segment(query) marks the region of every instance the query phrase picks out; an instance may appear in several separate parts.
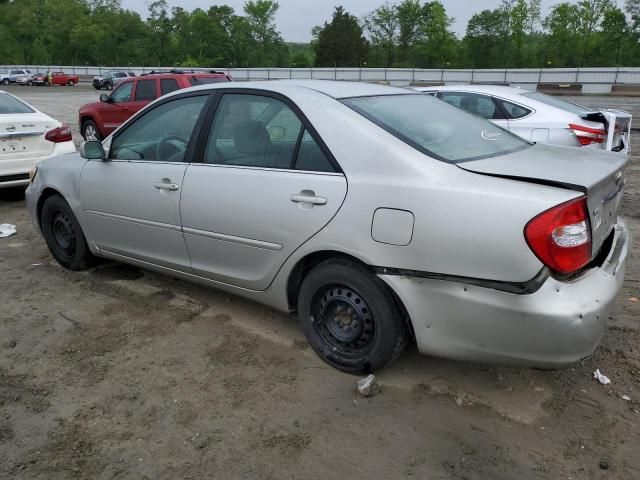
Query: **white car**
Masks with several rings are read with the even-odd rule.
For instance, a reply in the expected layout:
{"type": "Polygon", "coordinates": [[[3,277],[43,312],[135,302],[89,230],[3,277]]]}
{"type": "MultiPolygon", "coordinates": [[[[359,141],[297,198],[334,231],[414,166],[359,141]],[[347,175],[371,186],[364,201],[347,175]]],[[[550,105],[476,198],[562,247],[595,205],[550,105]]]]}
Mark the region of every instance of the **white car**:
{"type": "Polygon", "coordinates": [[[7,72],[0,72],[0,83],[4,85],[8,85],[8,84],[17,82],[18,78],[31,75],[31,70],[25,69],[14,69],[7,72]]]}
{"type": "Polygon", "coordinates": [[[72,153],[76,150],[69,127],[39,111],[18,98],[0,89],[0,189],[10,187],[25,185],[29,184],[29,173],[33,167],[46,158],[67,153],[72,153]]]}
{"type": "Polygon", "coordinates": [[[415,90],[434,95],[446,102],[475,114],[481,116],[529,141],[568,146],[578,146],[620,152],[628,154],[632,115],[626,112],[606,109],[595,111],[583,106],[568,102],[560,98],[521,88],[495,85],[450,85],[431,87],[416,87],[415,90]]]}

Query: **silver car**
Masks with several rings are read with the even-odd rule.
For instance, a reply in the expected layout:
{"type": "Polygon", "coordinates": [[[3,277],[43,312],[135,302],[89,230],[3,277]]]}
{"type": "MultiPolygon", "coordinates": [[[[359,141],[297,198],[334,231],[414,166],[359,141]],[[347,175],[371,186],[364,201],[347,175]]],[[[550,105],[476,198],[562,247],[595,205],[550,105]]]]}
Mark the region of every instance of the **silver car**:
{"type": "Polygon", "coordinates": [[[605,152],[532,144],[486,121],[428,95],[381,85],[319,81],[273,81],[206,85],[173,92],[147,106],[103,141],[84,142],[79,152],[41,163],[27,191],[28,209],[58,263],[74,271],[88,268],[101,256],[225,290],[284,311],[297,310],[301,327],[314,350],[328,363],[348,373],[376,371],[396,359],[413,337],[421,352],[451,358],[537,365],[565,365],[587,356],[597,347],[612,303],[623,282],[630,235],[618,213],[628,157],[605,152]]]}
{"type": "Polygon", "coordinates": [[[513,132],[529,141],[613,151],[629,154],[630,136],[632,116],[624,111],[609,109],[595,111],[583,106],[572,103],[555,96],[516,87],[493,85],[449,85],[436,87],[416,87],[415,90],[434,95],[446,102],[487,119],[513,132]]]}

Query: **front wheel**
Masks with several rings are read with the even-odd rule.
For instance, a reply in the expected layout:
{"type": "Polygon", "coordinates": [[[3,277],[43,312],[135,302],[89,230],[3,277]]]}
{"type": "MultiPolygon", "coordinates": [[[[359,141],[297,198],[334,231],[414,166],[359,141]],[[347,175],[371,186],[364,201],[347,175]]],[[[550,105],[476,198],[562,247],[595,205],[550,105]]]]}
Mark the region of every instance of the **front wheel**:
{"type": "Polygon", "coordinates": [[[2,82],[3,85],[9,85],[10,81],[7,79],[3,79],[2,82]]]}
{"type": "Polygon", "coordinates": [[[408,336],[402,313],[393,296],[384,283],[366,268],[354,262],[333,260],[318,265],[305,278],[300,289],[298,300],[299,322],[306,337],[314,351],[328,364],[344,372],[352,374],[364,374],[379,370],[393,362],[405,349],[408,336]]]}
{"type": "Polygon", "coordinates": [[[102,140],[102,137],[94,121],[92,120],[87,120],[83,122],[81,129],[81,134],[84,139],[88,141],[91,140],[102,140]]]}
{"type": "Polygon", "coordinates": [[[63,198],[57,195],[53,195],[45,200],[42,210],[40,221],[43,235],[50,250],[55,259],[65,268],[76,271],[87,269],[95,264],[96,259],[90,251],[80,225],[68,204],[63,198]]]}
{"type": "Polygon", "coordinates": [[[68,86],[74,86],[74,82],[71,80],[70,79],[67,83],[68,86]]]}

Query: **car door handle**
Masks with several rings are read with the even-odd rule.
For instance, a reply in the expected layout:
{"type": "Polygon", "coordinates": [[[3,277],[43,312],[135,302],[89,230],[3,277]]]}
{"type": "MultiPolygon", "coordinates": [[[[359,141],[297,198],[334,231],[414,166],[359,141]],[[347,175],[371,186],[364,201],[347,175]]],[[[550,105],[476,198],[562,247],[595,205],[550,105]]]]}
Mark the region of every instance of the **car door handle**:
{"type": "Polygon", "coordinates": [[[179,185],[173,183],[159,182],[154,184],[155,188],[162,190],[176,191],[179,189],[179,185]]]}
{"type": "Polygon", "coordinates": [[[306,194],[301,192],[302,193],[291,195],[290,200],[295,203],[305,203],[315,205],[324,205],[327,203],[327,199],[323,197],[314,195],[312,191],[310,194],[306,194]]]}

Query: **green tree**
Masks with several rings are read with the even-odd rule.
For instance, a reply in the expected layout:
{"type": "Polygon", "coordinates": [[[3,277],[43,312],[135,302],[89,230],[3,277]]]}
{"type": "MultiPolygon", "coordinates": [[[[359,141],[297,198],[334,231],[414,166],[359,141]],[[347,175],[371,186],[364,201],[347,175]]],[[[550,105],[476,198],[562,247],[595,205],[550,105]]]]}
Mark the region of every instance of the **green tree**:
{"type": "Polygon", "coordinates": [[[275,17],[280,5],[276,2],[271,0],[248,0],[244,6],[244,10],[253,38],[259,49],[253,51],[253,63],[257,65],[277,65],[282,63],[282,57],[285,46],[280,33],[275,24],[275,17]]]}
{"type": "Polygon", "coordinates": [[[314,47],[316,59],[316,65],[321,67],[334,66],[344,67],[360,65],[367,57],[368,43],[363,35],[363,31],[356,17],[346,12],[343,7],[339,6],[333,12],[332,21],[314,29],[314,47]]]}
{"type": "Polygon", "coordinates": [[[455,63],[457,54],[456,49],[456,37],[450,29],[455,19],[447,15],[445,7],[439,0],[435,0],[425,4],[423,7],[423,15],[422,34],[417,46],[420,66],[431,67],[445,67],[455,63]]]}
{"type": "Polygon", "coordinates": [[[399,25],[397,11],[397,6],[388,3],[382,5],[365,17],[364,22],[365,27],[369,34],[373,45],[379,47],[384,53],[384,67],[391,67],[393,64],[399,25]]]}

